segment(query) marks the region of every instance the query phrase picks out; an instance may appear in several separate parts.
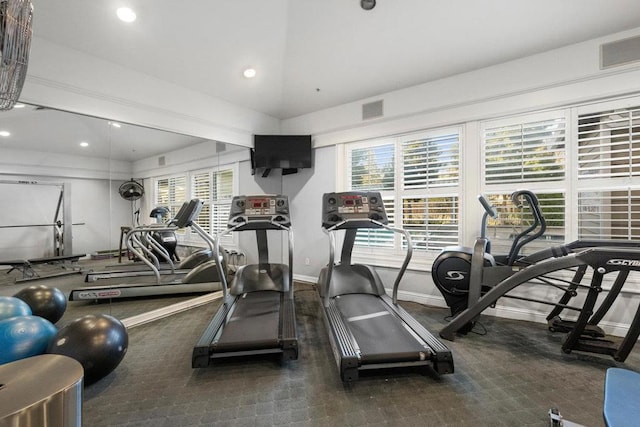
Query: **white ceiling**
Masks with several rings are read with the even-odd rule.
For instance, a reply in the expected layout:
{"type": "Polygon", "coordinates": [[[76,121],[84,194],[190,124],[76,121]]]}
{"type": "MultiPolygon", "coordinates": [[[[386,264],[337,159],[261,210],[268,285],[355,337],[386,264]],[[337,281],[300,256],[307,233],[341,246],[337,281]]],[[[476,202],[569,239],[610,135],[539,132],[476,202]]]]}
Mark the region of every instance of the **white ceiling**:
{"type": "Polygon", "coordinates": [[[362,10],[359,0],[77,0],[34,0],[34,35],[158,78],[279,118],[288,118],[560,47],[640,26],[640,0],[447,0],[377,0],[377,6],[371,11],[362,10]],[[127,4],[136,11],[138,18],[132,25],[117,20],[115,8],[127,4]],[[243,79],[242,70],[248,66],[256,68],[258,75],[252,80],[243,79]]]}
{"type": "MultiPolygon", "coordinates": [[[[640,0],[448,0],[377,0],[377,6],[371,11],[362,10],[359,0],[62,0],[32,0],[34,5],[34,44],[41,38],[146,74],[274,117],[283,119],[366,98],[636,27],[640,25],[640,0]],[[132,24],[122,23],[115,15],[116,8],[124,4],[134,8],[139,18],[132,24]],[[246,66],[256,67],[258,75],[250,81],[241,76],[246,66]]],[[[203,141],[199,139],[128,126],[118,130],[118,134],[103,121],[91,118],[80,121],[79,116],[47,110],[27,109],[0,113],[0,128],[11,128],[12,138],[0,138],[0,147],[17,148],[134,160],[152,156],[203,141]],[[80,138],[92,142],[89,149],[78,150],[80,138]]]]}

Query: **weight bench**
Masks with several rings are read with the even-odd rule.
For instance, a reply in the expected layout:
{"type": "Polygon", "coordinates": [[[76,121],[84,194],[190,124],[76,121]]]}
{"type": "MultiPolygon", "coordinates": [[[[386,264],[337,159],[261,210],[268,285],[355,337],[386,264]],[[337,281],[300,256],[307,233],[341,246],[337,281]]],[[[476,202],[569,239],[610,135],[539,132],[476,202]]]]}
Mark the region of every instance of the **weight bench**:
{"type": "Polygon", "coordinates": [[[26,259],[14,260],[0,261],[0,265],[11,266],[11,268],[5,273],[7,274],[11,273],[14,269],[22,273],[22,279],[16,279],[16,282],[20,282],[54,277],[72,274],[81,272],[78,268],[58,273],[44,275],[40,275],[33,267],[34,265],[43,264],[53,264],[70,262],[75,263],[82,257],[83,257],[87,254],[76,254],[78,255],[60,256],[26,259]]]}
{"type": "Polygon", "coordinates": [[[604,402],[603,415],[605,423],[607,427],[637,426],[640,419],[640,407],[638,404],[638,398],[640,395],[640,373],[621,368],[609,368],[606,373],[604,389],[604,402]]]}

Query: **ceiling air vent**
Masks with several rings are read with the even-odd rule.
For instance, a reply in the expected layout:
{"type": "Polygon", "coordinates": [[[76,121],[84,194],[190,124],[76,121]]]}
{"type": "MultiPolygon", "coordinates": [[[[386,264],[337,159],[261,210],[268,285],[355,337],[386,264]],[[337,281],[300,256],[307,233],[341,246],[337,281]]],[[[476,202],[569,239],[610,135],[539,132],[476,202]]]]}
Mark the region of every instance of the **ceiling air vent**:
{"type": "Polygon", "coordinates": [[[362,119],[365,120],[381,117],[383,116],[383,100],[376,101],[362,105],[362,119]]]}
{"type": "Polygon", "coordinates": [[[601,45],[601,68],[603,69],[628,64],[636,61],[640,61],[640,36],[629,38],[608,43],[601,45]]]}

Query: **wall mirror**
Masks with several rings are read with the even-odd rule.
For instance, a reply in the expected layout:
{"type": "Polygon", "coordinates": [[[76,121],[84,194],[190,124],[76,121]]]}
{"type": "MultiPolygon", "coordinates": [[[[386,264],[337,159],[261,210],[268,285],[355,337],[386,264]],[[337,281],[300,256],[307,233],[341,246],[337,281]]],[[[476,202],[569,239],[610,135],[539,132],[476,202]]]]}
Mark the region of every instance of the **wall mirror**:
{"type": "MultiPolygon", "coordinates": [[[[197,221],[208,233],[214,233],[225,224],[231,196],[241,193],[281,192],[281,177],[257,180],[251,173],[248,148],[211,140],[33,105],[23,105],[0,115],[0,180],[0,195],[5,203],[0,219],[0,261],[15,261],[79,255],[78,262],[51,264],[32,264],[32,271],[24,271],[9,264],[4,264],[2,295],[9,295],[25,286],[43,284],[60,287],[66,293],[83,286],[106,286],[150,281],[148,277],[113,276],[85,283],[86,273],[94,271],[125,270],[139,263],[126,250],[120,251],[122,238],[129,228],[163,221],[174,215],[185,200],[195,197],[205,200],[205,205],[197,221]],[[76,268],[83,272],[34,281],[21,282],[30,275],[50,275],[69,272],[76,268]],[[151,214],[154,207],[168,207],[170,211],[159,219],[151,214]],[[128,182],[138,184],[144,193],[125,198],[127,190],[140,191],[128,182]]],[[[127,304],[127,299],[117,300],[68,302],[74,307],[74,316],[85,313],[109,313],[121,318],[190,298],[186,295],[145,298],[146,303],[127,304]]],[[[205,242],[189,229],[177,231],[178,257],[182,258],[206,246],[205,242]]],[[[243,239],[235,237],[225,242],[231,250],[242,253],[243,239]]],[[[161,281],[179,280],[180,276],[166,275],[161,281]]]]}

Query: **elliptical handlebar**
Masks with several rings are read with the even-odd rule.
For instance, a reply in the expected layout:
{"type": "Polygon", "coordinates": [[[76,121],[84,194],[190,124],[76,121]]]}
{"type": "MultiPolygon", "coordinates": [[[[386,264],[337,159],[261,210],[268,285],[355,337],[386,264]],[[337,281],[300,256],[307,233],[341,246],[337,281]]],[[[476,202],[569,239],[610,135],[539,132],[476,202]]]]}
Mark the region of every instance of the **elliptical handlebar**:
{"type": "Polygon", "coordinates": [[[528,190],[517,190],[511,194],[511,199],[515,206],[522,207],[521,197],[523,197],[527,202],[534,218],[534,223],[529,227],[515,237],[509,252],[508,265],[512,265],[515,261],[518,254],[523,246],[543,235],[546,230],[546,222],[539,205],[539,201],[536,195],[532,192],[528,190]],[[535,233],[529,235],[536,229],[539,228],[535,233]]]}
{"type": "Polygon", "coordinates": [[[485,210],[486,214],[487,215],[493,217],[491,218],[496,218],[498,215],[497,211],[495,207],[496,206],[491,205],[484,195],[481,194],[477,196],[477,197],[479,201],[485,210]]]}
{"type": "MultiPolygon", "coordinates": [[[[497,218],[498,213],[495,207],[488,201],[484,195],[481,194],[477,196],[478,200],[485,210],[482,218],[481,229],[481,238],[486,240],[486,236],[488,217],[497,218]]],[[[490,242],[491,241],[487,240],[486,251],[490,253],[490,242]]]]}

